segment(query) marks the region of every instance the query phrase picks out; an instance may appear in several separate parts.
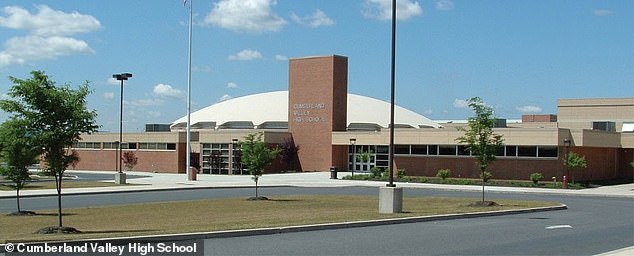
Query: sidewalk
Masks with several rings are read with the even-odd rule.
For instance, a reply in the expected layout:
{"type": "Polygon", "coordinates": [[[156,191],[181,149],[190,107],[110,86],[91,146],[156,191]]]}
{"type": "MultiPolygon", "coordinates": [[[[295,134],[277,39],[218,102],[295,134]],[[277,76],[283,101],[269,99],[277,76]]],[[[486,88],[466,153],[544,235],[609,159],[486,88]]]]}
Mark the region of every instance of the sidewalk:
{"type": "MultiPolygon", "coordinates": [[[[128,172],[129,175],[148,176],[143,178],[128,179],[128,184],[135,184],[135,186],[119,186],[88,188],[67,188],[62,190],[62,194],[107,193],[158,190],[192,189],[201,188],[229,188],[252,187],[254,183],[249,175],[198,175],[197,181],[187,181],[185,174],[150,173],[144,172],[128,172]]],[[[309,173],[268,174],[261,177],[259,185],[263,187],[280,186],[313,187],[339,187],[354,186],[377,187],[385,186],[386,182],[330,179],[330,172],[315,172],[309,173]]],[[[487,186],[485,190],[491,192],[554,194],[577,196],[597,196],[634,198],[634,183],[621,185],[607,186],[578,190],[551,189],[545,188],[503,187],[487,186]]],[[[460,185],[451,185],[420,183],[403,183],[397,182],[396,186],[408,188],[417,188],[436,189],[456,191],[481,191],[482,186],[460,185]]],[[[24,190],[20,192],[22,197],[35,196],[56,195],[55,189],[46,189],[44,190],[24,190]]],[[[67,171],[68,174],[94,173],[105,174],[113,174],[113,172],[83,171],[67,171]]],[[[8,198],[15,197],[15,191],[0,191],[0,198],[8,198]]],[[[340,172],[337,177],[342,177],[351,173],[340,172]]],[[[112,183],[114,179],[104,181],[112,183]]]]}

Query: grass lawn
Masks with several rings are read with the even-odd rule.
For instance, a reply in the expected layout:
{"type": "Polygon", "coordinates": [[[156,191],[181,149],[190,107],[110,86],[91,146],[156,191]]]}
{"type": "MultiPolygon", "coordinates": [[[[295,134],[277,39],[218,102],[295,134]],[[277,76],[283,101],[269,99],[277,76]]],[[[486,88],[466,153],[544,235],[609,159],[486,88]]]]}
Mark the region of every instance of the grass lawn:
{"type": "MultiPolygon", "coordinates": [[[[84,181],[62,181],[62,188],[84,188],[97,187],[120,186],[124,186],[135,185],[133,184],[128,184],[118,185],[113,182],[84,181]]],[[[55,181],[43,181],[41,182],[32,182],[28,183],[22,190],[50,189],[56,189],[55,181]]],[[[4,184],[0,184],[0,191],[14,191],[13,187],[11,187],[12,183],[6,183],[4,184]]]]}
{"type": "Polygon", "coordinates": [[[44,241],[127,236],[214,231],[339,222],[444,214],[527,208],[560,205],[552,202],[493,200],[502,206],[488,207],[472,207],[467,205],[480,199],[472,198],[404,197],[403,209],[406,213],[392,214],[378,214],[378,196],[338,196],[299,195],[295,196],[279,196],[267,201],[248,201],[244,198],[221,199],[140,204],[104,207],[64,209],[64,225],[80,229],[83,234],[63,234],[45,235],[33,234],[40,228],[57,225],[56,210],[38,211],[36,216],[10,216],[0,213],[0,242],[33,240],[44,241]]]}

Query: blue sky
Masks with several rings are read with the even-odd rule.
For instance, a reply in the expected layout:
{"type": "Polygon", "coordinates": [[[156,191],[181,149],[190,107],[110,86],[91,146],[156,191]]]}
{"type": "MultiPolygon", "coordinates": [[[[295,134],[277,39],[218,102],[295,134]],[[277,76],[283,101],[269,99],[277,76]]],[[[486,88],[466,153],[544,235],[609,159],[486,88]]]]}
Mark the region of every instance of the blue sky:
{"type": "MultiPolygon", "coordinates": [[[[498,117],[516,119],[523,114],[556,114],[557,98],[634,97],[634,0],[515,1],[497,0],[398,0],[396,95],[397,104],[434,119],[466,119],[471,113],[463,101],[477,95],[494,107],[498,117]]],[[[186,114],[188,10],[181,0],[92,0],[3,0],[0,7],[0,97],[4,97],[11,84],[7,77],[28,78],[30,70],[43,70],[59,84],[69,83],[75,86],[89,80],[94,93],[89,96],[88,106],[98,111],[98,123],[104,131],[117,131],[119,118],[119,83],[110,79],[114,73],[129,72],[134,75],[125,85],[124,131],[143,131],[145,123],[169,123],[186,114]]],[[[189,0],[194,3],[192,106],[195,110],[223,100],[257,93],[288,89],[288,58],[319,55],[343,55],[349,58],[349,92],[389,101],[390,67],[390,0],[189,0]]],[[[0,120],[6,119],[7,113],[0,113],[0,120]]]]}

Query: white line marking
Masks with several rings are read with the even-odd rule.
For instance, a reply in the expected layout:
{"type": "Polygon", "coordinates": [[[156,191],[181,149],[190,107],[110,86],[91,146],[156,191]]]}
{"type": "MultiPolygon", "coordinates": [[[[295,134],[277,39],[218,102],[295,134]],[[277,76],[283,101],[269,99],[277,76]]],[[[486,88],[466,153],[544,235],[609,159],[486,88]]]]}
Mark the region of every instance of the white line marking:
{"type": "Polygon", "coordinates": [[[545,228],[548,230],[557,229],[562,229],[567,228],[571,229],[574,228],[570,225],[557,225],[553,226],[549,226],[545,228]]]}

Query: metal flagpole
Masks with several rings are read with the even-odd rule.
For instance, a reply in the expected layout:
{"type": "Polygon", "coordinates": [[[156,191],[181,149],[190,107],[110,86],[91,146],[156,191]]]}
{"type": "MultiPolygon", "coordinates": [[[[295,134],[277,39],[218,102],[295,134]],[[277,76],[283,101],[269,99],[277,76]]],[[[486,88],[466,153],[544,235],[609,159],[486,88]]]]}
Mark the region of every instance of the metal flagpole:
{"type": "Polygon", "coordinates": [[[189,36],[188,59],[188,84],[187,95],[188,93],[187,100],[187,119],[186,138],[187,142],[186,143],[187,147],[186,152],[186,181],[191,181],[191,172],[190,168],[191,164],[191,120],[190,115],[191,117],[191,81],[192,73],[191,75],[192,59],[192,10],[193,0],[189,0],[189,36]]]}

